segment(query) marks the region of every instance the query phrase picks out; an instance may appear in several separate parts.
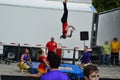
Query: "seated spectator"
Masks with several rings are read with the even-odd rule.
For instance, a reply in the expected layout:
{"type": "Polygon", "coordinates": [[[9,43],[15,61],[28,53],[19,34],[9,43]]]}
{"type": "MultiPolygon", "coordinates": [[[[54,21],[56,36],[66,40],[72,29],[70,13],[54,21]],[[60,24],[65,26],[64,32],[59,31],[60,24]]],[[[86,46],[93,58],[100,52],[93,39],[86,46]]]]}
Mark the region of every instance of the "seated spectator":
{"type": "Polygon", "coordinates": [[[31,58],[29,52],[30,51],[26,48],[25,48],[22,55],[21,56],[19,64],[18,62],[18,67],[19,67],[21,72],[22,72],[26,69],[27,70],[32,66],[31,62],[32,64],[31,58]]]}
{"type": "Polygon", "coordinates": [[[37,70],[38,70],[38,73],[36,74],[28,74],[27,76],[35,77],[39,77],[46,73],[47,71],[47,67],[49,67],[49,65],[46,57],[43,50],[40,48],[39,48],[38,52],[40,55],[40,63],[37,70]]]}
{"type": "Polygon", "coordinates": [[[69,76],[64,73],[59,71],[58,68],[60,66],[61,60],[60,56],[56,54],[51,54],[53,55],[50,55],[49,59],[48,59],[50,67],[51,67],[51,70],[45,74],[41,76],[40,80],[70,80],[70,78],[68,77],[69,76]]]}
{"type": "Polygon", "coordinates": [[[98,68],[94,65],[88,65],[84,67],[84,79],[87,80],[99,80],[99,72],[98,68]]]}

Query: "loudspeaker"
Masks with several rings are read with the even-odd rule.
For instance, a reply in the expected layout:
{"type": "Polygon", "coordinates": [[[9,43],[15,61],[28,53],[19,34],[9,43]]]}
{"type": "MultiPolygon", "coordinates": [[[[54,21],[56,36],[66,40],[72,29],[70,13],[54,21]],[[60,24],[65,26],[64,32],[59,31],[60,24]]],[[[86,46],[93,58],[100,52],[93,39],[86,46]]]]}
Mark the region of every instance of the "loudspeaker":
{"type": "Polygon", "coordinates": [[[80,33],[80,40],[89,40],[89,36],[87,35],[89,35],[88,32],[89,31],[83,31],[81,32],[80,33]]]}

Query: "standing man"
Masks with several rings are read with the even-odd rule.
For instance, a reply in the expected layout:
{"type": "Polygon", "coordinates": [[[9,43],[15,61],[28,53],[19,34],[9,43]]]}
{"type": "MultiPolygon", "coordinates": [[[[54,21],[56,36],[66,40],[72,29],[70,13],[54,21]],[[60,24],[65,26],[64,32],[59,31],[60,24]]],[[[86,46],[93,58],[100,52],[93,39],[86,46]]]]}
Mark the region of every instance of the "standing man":
{"type": "Polygon", "coordinates": [[[111,65],[114,65],[114,59],[115,61],[115,65],[119,66],[119,55],[120,45],[117,38],[116,37],[112,39],[114,40],[111,42],[111,65]]]}
{"type": "Polygon", "coordinates": [[[83,67],[84,67],[91,64],[91,59],[90,61],[91,55],[91,54],[88,50],[88,46],[84,46],[84,51],[82,57],[82,62],[81,62],[83,67]]]}
{"type": "Polygon", "coordinates": [[[111,50],[110,45],[108,41],[105,41],[103,45],[102,46],[102,64],[105,65],[103,64],[108,65],[109,65],[110,61],[110,52],[111,50]]]}
{"type": "Polygon", "coordinates": [[[56,53],[57,43],[53,40],[55,40],[54,37],[51,37],[51,41],[47,42],[46,47],[47,58],[49,58],[51,54],[56,53]]]}

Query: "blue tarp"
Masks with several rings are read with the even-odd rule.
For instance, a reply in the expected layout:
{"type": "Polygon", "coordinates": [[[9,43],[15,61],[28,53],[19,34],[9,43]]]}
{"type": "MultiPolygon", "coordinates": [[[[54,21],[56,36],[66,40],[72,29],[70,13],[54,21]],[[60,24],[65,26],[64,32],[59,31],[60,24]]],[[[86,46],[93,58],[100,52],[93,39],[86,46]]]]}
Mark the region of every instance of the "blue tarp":
{"type": "MultiPolygon", "coordinates": [[[[77,65],[70,64],[66,64],[62,63],[60,66],[59,70],[62,72],[66,73],[71,74],[71,77],[78,78],[84,78],[83,71],[84,70],[80,69],[77,65]]],[[[37,69],[39,64],[41,63],[37,62],[34,62],[31,64],[33,64],[32,68],[30,70],[31,73],[33,74],[37,73],[37,69]]]]}

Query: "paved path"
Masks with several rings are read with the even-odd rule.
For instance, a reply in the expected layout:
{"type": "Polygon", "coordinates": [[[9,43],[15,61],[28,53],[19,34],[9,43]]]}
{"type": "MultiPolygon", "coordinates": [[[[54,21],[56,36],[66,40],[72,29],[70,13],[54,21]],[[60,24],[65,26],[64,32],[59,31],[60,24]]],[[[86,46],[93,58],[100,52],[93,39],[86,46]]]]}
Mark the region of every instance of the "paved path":
{"type": "Polygon", "coordinates": [[[0,65],[0,75],[26,75],[24,73],[20,73],[19,68],[18,68],[16,63],[12,63],[9,65],[3,63],[1,64],[0,65]]]}
{"type": "Polygon", "coordinates": [[[120,65],[119,67],[115,66],[117,67],[98,67],[100,71],[100,77],[103,78],[109,78],[120,79],[120,65]]]}
{"type": "MultiPolygon", "coordinates": [[[[103,66],[105,67],[101,66],[98,66],[98,67],[100,71],[100,78],[111,78],[120,79],[120,66],[118,67],[111,67],[103,66]]],[[[18,66],[17,68],[17,63],[12,63],[9,65],[8,65],[4,63],[0,63],[0,75],[21,75],[25,76],[27,73],[27,71],[22,73],[20,73],[18,66]]]]}

